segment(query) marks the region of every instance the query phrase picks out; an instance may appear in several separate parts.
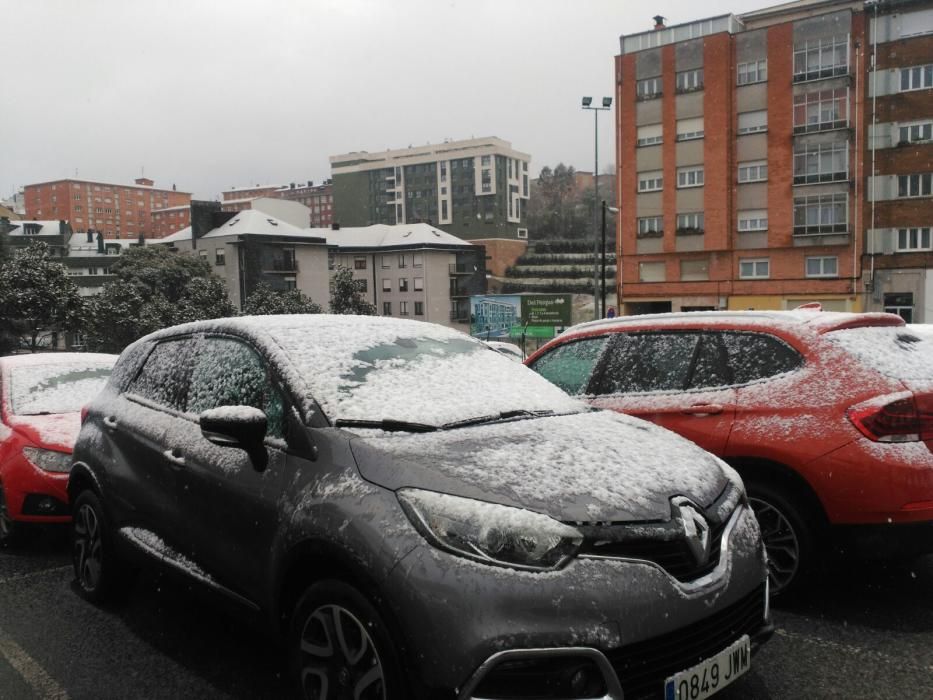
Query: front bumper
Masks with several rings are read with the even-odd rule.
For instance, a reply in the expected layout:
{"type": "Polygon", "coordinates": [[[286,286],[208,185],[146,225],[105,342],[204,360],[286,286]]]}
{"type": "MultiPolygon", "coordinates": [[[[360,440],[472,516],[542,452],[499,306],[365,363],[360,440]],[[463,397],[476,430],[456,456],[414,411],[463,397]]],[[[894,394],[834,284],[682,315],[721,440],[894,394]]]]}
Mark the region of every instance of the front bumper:
{"type": "Polygon", "coordinates": [[[8,514],[14,521],[49,523],[70,521],[67,491],[68,473],[51,472],[43,470],[29,462],[24,455],[20,454],[13,457],[3,465],[2,476],[4,498],[6,499],[8,514]]]}
{"type": "Polygon", "coordinates": [[[637,697],[640,686],[659,693],[665,677],[721,650],[744,633],[763,640],[767,635],[765,568],[758,527],[750,508],[739,506],[728,535],[723,537],[721,564],[715,572],[691,584],[680,583],[655,564],[632,560],[579,557],[559,571],[532,573],[485,565],[454,556],[425,544],[416,548],[397,565],[382,590],[403,627],[404,651],[414,698],[450,697],[452,688],[460,698],[471,698],[469,687],[479,688],[501,661],[541,653],[584,658],[601,670],[607,689],[620,688],[628,698],[637,697]],[[715,635],[700,634],[703,643],[696,647],[676,642],[681,633],[706,629],[712,619],[723,620],[715,635]]]}

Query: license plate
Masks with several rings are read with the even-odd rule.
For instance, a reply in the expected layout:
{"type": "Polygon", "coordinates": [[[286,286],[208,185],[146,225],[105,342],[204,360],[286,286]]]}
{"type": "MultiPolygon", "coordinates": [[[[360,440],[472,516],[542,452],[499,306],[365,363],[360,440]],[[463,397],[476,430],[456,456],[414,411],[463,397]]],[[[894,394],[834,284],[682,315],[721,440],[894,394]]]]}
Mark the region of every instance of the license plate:
{"type": "Polygon", "coordinates": [[[666,679],[665,686],[665,700],[702,700],[709,697],[734,681],[749,669],[751,653],[749,635],[744,635],[729,647],[689,669],[680,672],[666,679]]]}

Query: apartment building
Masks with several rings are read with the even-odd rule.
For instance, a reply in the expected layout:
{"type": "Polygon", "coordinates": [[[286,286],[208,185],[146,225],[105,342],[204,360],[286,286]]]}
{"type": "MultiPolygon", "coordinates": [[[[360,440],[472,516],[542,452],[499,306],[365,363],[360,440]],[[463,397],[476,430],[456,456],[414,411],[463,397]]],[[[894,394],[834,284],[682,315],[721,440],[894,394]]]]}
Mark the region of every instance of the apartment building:
{"type": "Polygon", "coordinates": [[[293,183],[283,186],[272,185],[235,188],[222,192],[222,211],[233,212],[251,209],[257,199],[276,198],[300,203],[309,209],[309,217],[305,225],[315,228],[328,228],[333,222],[333,193],[331,180],[326,180],[316,186],[313,180],[302,183],[293,183]]]}
{"type": "Polygon", "coordinates": [[[154,209],[151,214],[152,225],[150,237],[159,239],[172,234],[185,228],[190,225],[190,204],[176,206],[159,209],[154,209]]]}
{"type": "Polygon", "coordinates": [[[427,223],[461,239],[478,242],[486,247],[489,269],[500,275],[526,250],[528,234],[526,211],[530,188],[529,173],[530,155],[512,149],[511,143],[498,138],[488,137],[373,153],[355,152],[330,157],[334,190],[334,222],[344,226],[388,225],[427,223]]]}
{"type": "Polygon", "coordinates": [[[188,205],[191,200],[191,193],[178,191],[173,184],[171,189],[155,188],[153,180],[141,177],[136,179],[132,186],[71,178],[29,185],[24,188],[26,219],[34,220],[51,219],[67,221],[76,232],[99,231],[107,238],[132,238],[156,236],[152,215],[153,211],[188,205]]]}
{"type": "Polygon", "coordinates": [[[236,212],[250,209],[252,200],[264,197],[274,197],[276,192],[282,189],[282,184],[275,184],[261,185],[257,184],[245,186],[234,187],[221,193],[221,211],[228,212],[236,212]]]}
{"type": "Polygon", "coordinates": [[[865,159],[868,177],[863,218],[867,223],[866,255],[862,259],[862,281],[866,293],[865,306],[867,310],[882,310],[900,314],[908,321],[933,323],[933,146],[933,1],[904,1],[877,2],[867,7],[868,48],[874,60],[868,62],[865,120],[867,131],[865,159]]]}
{"type": "Polygon", "coordinates": [[[617,253],[621,261],[619,303],[625,313],[712,309],[782,309],[817,300],[832,310],[859,310],[862,306],[859,262],[865,246],[862,237],[864,93],[866,50],[864,4],[845,0],[799,0],[739,16],[729,14],[668,27],[659,16],[652,31],[621,37],[616,66],[618,196],[617,253]]]}

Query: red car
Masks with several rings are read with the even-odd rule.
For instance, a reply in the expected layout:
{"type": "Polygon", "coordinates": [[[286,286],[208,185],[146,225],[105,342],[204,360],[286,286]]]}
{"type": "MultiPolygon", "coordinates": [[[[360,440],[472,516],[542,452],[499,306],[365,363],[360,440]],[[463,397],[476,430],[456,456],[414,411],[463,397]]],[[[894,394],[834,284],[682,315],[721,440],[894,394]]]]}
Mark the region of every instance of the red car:
{"type": "Polygon", "coordinates": [[[0,357],[0,544],[9,543],[23,528],[23,523],[45,523],[68,522],[70,518],[66,489],[71,463],[72,449],[80,428],[80,409],[102,389],[116,359],[115,355],[83,353],[48,353],[0,357]]]}
{"type": "Polygon", "coordinates": [[[933,336],[917,335],[896,315],[877,313],[835,313],[804,309],[785,312],[700,312],[638,316],[588,323],[573,327],[529,357],[525,363],[570,393],[583,395],[593,405],[639,416],[677,432],[724,459],[741,473],[760,523],[770,562],[772,594],[799,591],[814,572],[825,546],[879,558],[933,552],[933,336]]]}

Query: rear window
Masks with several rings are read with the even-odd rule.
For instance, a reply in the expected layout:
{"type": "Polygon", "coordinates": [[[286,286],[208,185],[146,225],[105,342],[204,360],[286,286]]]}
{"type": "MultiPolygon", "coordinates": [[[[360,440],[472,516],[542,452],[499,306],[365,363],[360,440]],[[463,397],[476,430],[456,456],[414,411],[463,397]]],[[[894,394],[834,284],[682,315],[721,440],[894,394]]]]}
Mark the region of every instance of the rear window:
{"type": "Polygon", "coordinates": [[[865,327],[831,332],[825,336],[857,357],[860,361],[887,376],[899,379],[933,380],[933,335],[919,334],[911,329],[903,327],[865,327]]]}

